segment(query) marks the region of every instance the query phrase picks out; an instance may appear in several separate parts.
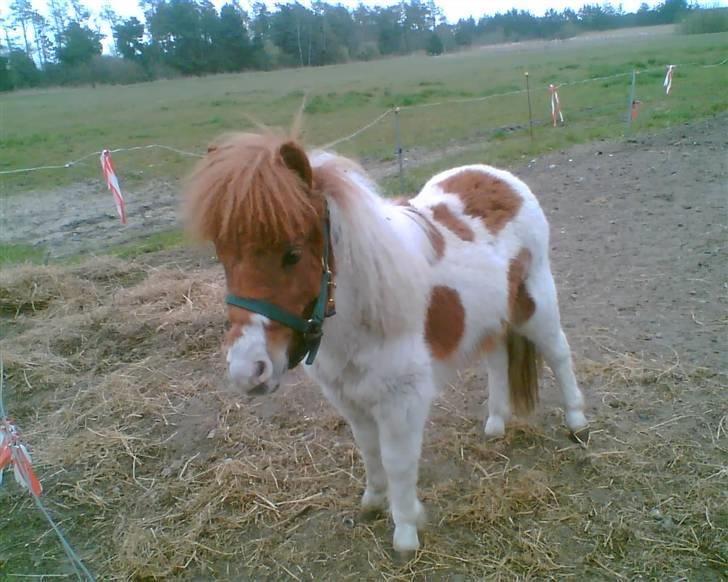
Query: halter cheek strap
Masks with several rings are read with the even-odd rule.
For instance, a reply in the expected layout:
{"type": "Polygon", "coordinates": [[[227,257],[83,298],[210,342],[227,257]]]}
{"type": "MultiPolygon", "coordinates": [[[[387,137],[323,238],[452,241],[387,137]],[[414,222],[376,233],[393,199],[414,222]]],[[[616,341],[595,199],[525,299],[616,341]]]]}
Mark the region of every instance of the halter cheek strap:
{"type": "Polygon", "coordinates": [[[232,294],[228,294],[225,299],[226,303],[262,315],[291,329],[301,335],[301,347],[289,356],[289,369],[295,367],[306,356],[305,364],[311,365],[315,359],[322,339],[324,319],[335,314],[335,306],[333,292],[335,286],[330,268],[330,222],[327,208],[324,218],[323,227],[322,275],[318,296],[315,301],[311,315],[307,318],[293,314],[267,301],[242,297],[232,294]]]}

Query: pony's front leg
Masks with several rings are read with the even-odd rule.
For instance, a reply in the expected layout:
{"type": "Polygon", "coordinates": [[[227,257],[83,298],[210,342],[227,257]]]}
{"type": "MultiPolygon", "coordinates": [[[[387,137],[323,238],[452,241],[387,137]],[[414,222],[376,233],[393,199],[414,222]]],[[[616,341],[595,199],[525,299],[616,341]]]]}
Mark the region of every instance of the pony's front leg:
{"type": "Polygon", "coordinates": [[[379,429],[376,420],[369,411],[340,395],[338,391],[330,390],[325,390],[325,394],[329,401],[335,406],[348,422],[364,463],[366,476],[366,486],[361,502],[362,508],[366,511],[373,511],[386,508],[387,492],[387,480],[380,453],[379,429]]]}
{"type": "Polygon", "coordinates": [[[387,479],[380,452],[379,429],[373,416],[369,413],[356,407],[350,407],[345,415],[348,420],[355,440],[361,453],[365,468],[366,476],[366,484],[364,493],[361,500],[362,509],[366,511],[374,511],[386,509],[387,493],[387,479]]]}
{"type": "Polygon", "coordinates": [[[406,388],[399,394],[394,394],[387,401],[376,407],[375,412],[379,427],[379,433],[382,462],[387,476],[391,511],[395,526],[393,541],[394,549],[399,552],[412,551],[419,548],[417,528],[425,523],[425,511],[417,496],[418,467],[425,421],[429,410],[430,398],[406,388]]]}

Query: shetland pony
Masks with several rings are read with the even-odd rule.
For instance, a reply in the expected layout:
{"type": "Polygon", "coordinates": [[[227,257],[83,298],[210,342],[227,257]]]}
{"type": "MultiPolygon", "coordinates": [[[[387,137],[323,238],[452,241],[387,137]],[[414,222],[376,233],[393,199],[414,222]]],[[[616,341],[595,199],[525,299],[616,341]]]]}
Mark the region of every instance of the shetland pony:
{"type": "Polygon", "coordinates": [[[389,507],[395,524],[393,546],[398,552],[418,549],[418,530],[426,517],[416,491],[423,430],[432,399],[459,368],[484,359],[488,370],[488,414],[484,429],[486,437],[501,437],[512,413],[529,413],[537,400],[537,355],[541,354],[554,373],[564,397],[567,427],[575,433],[587,427],[583,398],[574,375],[569,345],[561,327],[556,290],[549,264],[549,231],[543,212],[529,188],[510,173],[484,165],[458,167],[433,176],[414,199],[397,204],[383,198],[363,169],[348,159],[326,152],[306,152],[296,139],[271,133],[226,135],[211,148],[186,183],[190,224],[200,237],[213,241],[226,274],[229,327],[224,343],[230,378],[242,392],[260,395],[276,391],[285,372],[307,357],[306,370],[350,425],[365,464],[366,484],[361,503],[366,510],[389,507]]]}

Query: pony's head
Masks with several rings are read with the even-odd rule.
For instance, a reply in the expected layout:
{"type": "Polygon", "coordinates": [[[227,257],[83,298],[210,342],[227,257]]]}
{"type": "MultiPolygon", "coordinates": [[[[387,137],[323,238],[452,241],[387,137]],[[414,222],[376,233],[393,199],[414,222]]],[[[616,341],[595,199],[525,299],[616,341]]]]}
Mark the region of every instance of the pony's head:
{"type": "Polygon", "coordinates": [[[228,315],[230,326],[223,343],[230,377],[238,388],[253,394],[269,393],[277,389],[285,371],[294,366],[316,346],[316,330],[307,328],[326,298],[328,239],[326,202],[321,192],[314,188],[313,172],[306,152],[293,138],[269,133],[259,134],[242,133],[225,136],[209,147],[207,155],[196,168],[187,184],[188,219],[197,236],[214,243],[218,257],[224,268],[228,290],[228,315]]]}

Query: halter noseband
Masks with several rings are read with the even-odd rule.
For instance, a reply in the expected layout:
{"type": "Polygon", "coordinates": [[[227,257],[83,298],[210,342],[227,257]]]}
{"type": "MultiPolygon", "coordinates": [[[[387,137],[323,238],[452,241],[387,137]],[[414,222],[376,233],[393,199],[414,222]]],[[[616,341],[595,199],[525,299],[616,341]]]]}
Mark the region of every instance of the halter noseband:
{"type": "Polygon", "coordinates": [[[315,301],[311,315],[308,319],[291,313],[267,301],[256,299],[241,297],[231,293],[227,294],[225,300],[227,304],[242,308],[252,312],[260,314],[293,330],[301,335],[302,345],[294,353],[289,356],[289,369],[294,368],[306,356],[306,364],[311,366],[316,356],[321,342],[323,331],[323,323],[325,318],[335,315],[335,305],[333,291],[335,284],[332,279],[329,257],[330,253],[330,222],[327,208],[324,215],[323,226],[323,235],[322,272],[319,294],[315,301]]]}

